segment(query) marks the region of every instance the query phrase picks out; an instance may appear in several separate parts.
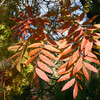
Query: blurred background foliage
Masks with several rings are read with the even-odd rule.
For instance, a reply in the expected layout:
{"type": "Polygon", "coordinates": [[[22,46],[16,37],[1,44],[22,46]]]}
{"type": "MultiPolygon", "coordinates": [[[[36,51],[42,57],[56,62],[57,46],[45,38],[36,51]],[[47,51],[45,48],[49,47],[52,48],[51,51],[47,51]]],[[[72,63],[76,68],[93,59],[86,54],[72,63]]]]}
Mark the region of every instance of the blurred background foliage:
{"type": "MultiPolygon", "coordinates": [[[[0,100],[43,100],[64,100],[68,99],[69,100],[73,100],[72,91],[72,89],[66,90],[68,91],[60,92],[60,91],[64,83],[64,82],[57,83],[52,85],[48,85],[47,83],[43,82],[40,79],[40,87],[38,92],[36,92],[36,88],[34,88],[33,83],[35,82],[31,82],[31,76],[29,79],[28,75],[30,72],[30,71],[32,68],[31,64],[27,67],[23,68],[23,73],[19,73],[16,69],[8,70],[11,64],[5,62],[14,52],[7,50],[7,48],[18,41],[19,41],[19,38],[12,39],[12,36],[14,32],[14,30],[11,30],[11,26],[12,28],[16,23],[10,18],[17,17],[18,15],[18,11],[22,11],[22,12],[26,13],[26,11],[25,6],[27,2],[31,7],[34,14],[34,15],[40,12],[43,14],[44,14],[51,11],[59,11],[55,9],[57,9],[57,5],[59,0],[0,0],[0,80],[4,79],[5,83],[6,84],[2,84],[2,80],[0,83],[0,100]],[[6,80],[5,82],[5,78],[6,76],[6,80]]],[[[100,73],[98,74],[90,73],[90,79],[88,82],[84,77],[83,90],[84,91],[79,90],[79,93],[76,99],[74,100],[100,100],[100,95],[99,97],[100,91],[100,73]]],[[[87,14],[86,19],[89,18],[93,17],[95,15],[100,15],[100,0],[71,0],[73,5],[77,5],[81,7],[80,11],[84,11],[85,10],[87,14]]],[[[94,48],[93,51],[95,51],[99,59],[100,59],[100,50],[96,48],[94,48]]],[[[94,23],[100,23],[100,16],[93,22],[94,23]]],[[[100,70],[99,66],[95,64],[96,67],[100,70]]],[[[68,0],[62,0],[66,2],[68,0]]],[[[100,30],[98,30],[99,31],[100,33],[100,30]]]]}

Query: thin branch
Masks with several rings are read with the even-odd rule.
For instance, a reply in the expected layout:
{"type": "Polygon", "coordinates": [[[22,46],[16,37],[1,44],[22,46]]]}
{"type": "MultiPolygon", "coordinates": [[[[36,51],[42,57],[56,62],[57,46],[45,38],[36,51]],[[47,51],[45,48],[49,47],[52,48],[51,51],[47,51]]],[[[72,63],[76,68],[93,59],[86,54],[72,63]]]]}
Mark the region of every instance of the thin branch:
{"type": "Polygon", "coordinates": [[[0,8],[1,6],[5,1],[6,0],[4,0],[0,3],[0,8]]]}

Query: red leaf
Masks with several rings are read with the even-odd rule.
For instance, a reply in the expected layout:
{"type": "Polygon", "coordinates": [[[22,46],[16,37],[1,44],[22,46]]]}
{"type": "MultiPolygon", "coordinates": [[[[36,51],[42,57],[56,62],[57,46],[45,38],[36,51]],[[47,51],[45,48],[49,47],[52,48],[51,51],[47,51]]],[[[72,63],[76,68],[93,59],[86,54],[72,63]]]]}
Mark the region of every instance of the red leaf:
{"type": "Polygon", "coordinates": [[[24,23],[25,21],[23,19],[15,17],[13,20],[20,24],[24,23]]]}
{"type": "Polygon", "coordinates": [[[76,61],[79,56],[79,49],[75,52],[74,53],[71,57],[69,61],[68,66],[70,66],[76,61]]]}
{"type": "Polygon", "coordinates": [[[82,86],[78,83],[77,83],[81,90],[83,90],[82,86]]]}
{"type": "Polygon", "coordinates": [[[92,62],[96,63],[100,65],[100,63],[98,59],[95,59],[91,57],[86,56],[85,58],[84,56],[84,59],[89,61],[92,62]]]}
{"type": "Polygon", "coordinates": [[[74,99],[77,97],[78,91],[78,85],[76,80],[75,86],[73,91],[73,95],[74,99]]]}
{"type": "Polygon", "coordinates": [[[91,33],[91,36],[96,36],[100,38],[100,33],[91,33]]]}
{"type": "Polygon", "coordinates": [[[81,30],[80,34],[75,38],[74,43],[79,41],[81,39],[79,38],[83,38],[82,37],[85,33],[85,31],[81,30]]]}
{"type": "Polygon", "coordinates": [[[58,82],[66,80],[70,78],[71,78],[70,73],[69,73],[67,74],[66,74],[60,77],[57,81],[58,82]]]}
{"type": "Polygon", "coordinates": [[[62,34],[70,27],[72,23],[70,22],[71,23],[67,23],[63,29],[61,34],[62,34]]]}
{"type": "Polygon", "coordinates": [[[73,75],[81,69],[83,64],[82,65],[83,61],[82,57],[80,57],[77,62],[74,68],[73,69],[73,75]]]}
{"type": "Polygon", "coordinates": [[[11,30],[19,28],[21,25],[16,25],[12,27],[11,30]]]}
{"type": "Polygon", "coordinates": [[[26,26],[23,28],[27,29],[30,29],[30,25],[27,23],[23,24],[26,26]]]}
{"type": "Polygon", "coordinates": [[[46,48],[48,50],[55,52],[59,52],[61,51],[57,49],[50,45],[45,45],[44,48],[46,48]]]}
{"type": "Polygon", "coordinates": [[[86,55],[91,51],[93,44],[93,42],[89,40],[86,45],[85,50],[85,55],[86,55]]]}
{"type": "Polygon", "coordinates": [[[84,22],[82,25],[86,25],[90,24],[93,20],[97,18],[99,15],[95,15],[95,16],[84,22]]]}
{"type": "Polygon", "coordinates": [[[68,7],[72,6],[71,5],[71,1],[69,0],[67,0],[66,5],[68,7]]]}
{"type": "Polygon", "coordinates": [[[93,25],[94,26],[91,26],[87,27],[87,30],[89,30],[93,31],[99,28],[97,27],[93,25]]]}
{"type": "Polygon", "coordinates": [[[93,66],[85,62],[82,63],[90,70],[94,72],[98,73],[98,70],[93,66]]]}
{"type": "Polygon", "coordinates": [[[43,45],[43,43],[34,43],[29,46],[27,47],[30,48],[39,47],[43,45]]]}
{"type": "Polygon", "coordinates": [[[13,35],[13,40],[15,38],[20,31],[19,29],[15,31],[13,35]]]}
{"type": "Polygon", "coordinates": [[[83,67],[83,72],[85,76],[87,79],[88,81],[89,79],[89,75],[85,67],[83,67]]]}
{"type": "Polygon", "coordinates": [[[26,5],[26,9],[29,16],[29,17],[33,17],[33,15],[31,7],[27,4],[26,5]]]}
{"type": "Polygon", "coordinates": [[[68,55],[65,55],[61,56],[59,60],[62,61],[66,61],[70,59],[70,56],[68,55]]]}
{"type": "Polygon", "coordinates": [[[73,25],[72,25],[68,32],[67,38],[71,36],[78,26],[79,25],[75,24],[73,25]]]}
{"type": "Polygon", "coordinates": [[[78,10],[80,7],[78,6],[73,7],[71,8],[71,12],[78,10]]]}
{"type": "Polygon", "coordinates": [[[38,68],[35,68],[36,74],[42,79],[48,82],[49,82],[49,78],[47,76],[43,71],[38,68]]]}
{"type": "Polygon", "coordinates": [[[26,35],[29,35],[27,33],[27,29],[26,31],[25,29],[23,33],[26,35]]]}
{"type": "Polygon", "coordinates": [[[52,59],[57,60],[57,59],[54,55],[49,52],[50,51],[44,50],[42,48],[41,52],[45,55],[52,59]]]}
{"type": "Polygon", "coordinates": [[[63,87],[61,91],[64,91],[71,87],[74,83],[75,82],[75,78],[72,79],[66,83],[63,87]]]}
{"type": "Polygon", "coordinates": [[[22,18],[27,19],[26,13],[25,15],[23,12],[19,11],[19,14],[22,18]]]}
{"type": "Polygon", "coordinates": [[[37,65],[43,70],[49,73],[53,73],[53,72],[47,65],[40,61],[37,61],[37,65]]]}
{"type": "Polygon", "coordinates": [[[100,46],[100,40],[93,39],[93,41],[96,45],[100,46]]]}
{"type": "Polygon", "coordinates": [[[39,56],[41,60],[50,65],[55,67],[54,63],[48,58],[45,56],[41,54],[39,56]]]}
{"type": "Polygon", "coordinates": [[[66,24],[63,24],[63,25],[59,27],[56,31],[59,32],[60,30],[65,28],[66,24]]]}
{"type": "Polygon", "coordinates": [[[75,31],[73,35],[74,40],[75,42],[77,38],[81,35],[82,31],[82,27],[79,25],[77,29],[75,31]]]}
{"type": "Polygon", "coordinates": [[[28,53],[30,54],[27,56],[31,56],[35,54],[41,50],[41,48],[36,48],[38,49],[35,49],[28,53]]]}
{"type": "Polygon", "coordinates": [[[39,79],[36,75],[36,78],[33,80],[35,80],[36,90],[38,93],[39,83],[39,79]]]}
{"type": "Polygon", "coordinates": [[[79,22],[83,20],[85,16],[85,10],[79,17],[77,22],[79,22]]]}
{"type": "Polygon", "coordinates": [[[39,54],[38,52],[37,54],[31,57],[26,64],[26,66],[34,60],[32,59],[35,59],[39,54]]]}

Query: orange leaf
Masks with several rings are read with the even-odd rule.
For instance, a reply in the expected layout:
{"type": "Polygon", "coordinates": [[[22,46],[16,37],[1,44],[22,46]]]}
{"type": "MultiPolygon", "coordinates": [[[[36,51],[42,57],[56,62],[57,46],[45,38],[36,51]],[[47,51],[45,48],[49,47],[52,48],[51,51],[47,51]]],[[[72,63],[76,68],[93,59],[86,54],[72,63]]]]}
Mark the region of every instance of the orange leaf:
{"type": "Polygon", "coordinates": [[[83,11],[83,12],[79,17],[77,22],[79,22],[83,20],[85,16],[85,11],[83,11]]]}
{"type": "Polygon", "coordinates": [[[29,16],[29,17],[33,17],[32,11],[31,7],[27,4],[26,5],[26,9],[29,16]]]}
{"type": "Polygon", "coordinates": [[[85,36],[82,41],[81,46],[81,51],[84,49],[88,41],[89,37],[87,36],[85,36]]]}
{"type": "Polygon", "coordinates": [[[31,56],[35,54],[41,50],[41,48],[36,48],[38,49],[35,49],[28,53],[30,54],[27,56],[31,56]]]}
{"type": "Polygon", "coordinates": [[[83,60],[81,56],[76,63],[75,67],[73,69],[73,75],[77,72],[82,68],[82,64],[83,60]]]}
{"type": "Polygon", "coordinates": [[[87,79],[88,81],[89,79],[89,75],[85,67],[83,67],[83,72],[85,76],[87,79]]]}
{"type": "Polygon", "coordinates": [[[86,25],[90,24],[93,20],[97,18],[99,15],[95,15],[95,16],[84,22],[82,25],[86,25]]]}
{"type": "Polygon", "coordinates": [[[71,87],[75,82],[75,78],[72,79],[66,83],[63,87],[61,91],[64,91],[71,87]]]}
{"type": "Polygon", "coordinates": [[[19,52],[15,54],[9,58],[6,62],[7,62],[17,57],[20,53],[21,52],[19,52]]]}
{"type": "Polygon", "coordinates": [[[56,70],[58,71],[62,69],[67,67],[68,62],[67,62],[63,64],[56,70]]]}
{"type": "Polygon", "coordinates": [[[79,49],[75,52],[74,53],[71,57],[69,61],[68,66],[72,65],[77,59],[79,56],[79,49]]]}
{"type": "Polygon", "coordinates": [[[66,68],[63,68],[61,69],[56,73],[57,75],[61,75],[66,73],[66,68]]]}
{"type": "Polygon", "coordinates": [[[82,63],[90,70],[94,72],[98,73],[98,70],[93,66],[85,62],[82,63]]]}
{"type": "Polygon", "coordinates": [[[85,58],[84,56],[84,59],[89,61],[92,62],[96,63],[100,65],[100,63],[98,59],[95,59],[91,57],[86,56],[85,58]]]}
{"type": "Polygon", "coordinates": [[[67,47],[72,43],[70,42],[67,43],[66,41],[64,42],[61,44],[60,44],[58,48],[61,49],[67,47]]]}
{"type": "Polygon", "coordinates": [[[65,55],[71,52],[72,50],[73,52],[73,49],[78,45],[76,44],[72,45],[71,45],[64,50],[61,54],[61,55],[65,55]]]}
{"type": "Polygon", "coordinates": [[[49,52],[50,51],[44,50],[42,48],[41,52],[45,55],[52,59],[57,60],[57,59],[54,55],[49,52]]]}
{"type": "Polygon", "coordinates": [[[78,92],[78,86],[77,81],[76,81],[73,92],[73,94],[74,100],[77,96],[78,92]]]}
{"type": "Polygon", "coordinates": [[[35,59],[39,54],[38,52],[37,54],[31,57],[28,61],[25,66],[26,66],[34,60],[32,59],[35,59]]]}
{"type": "Polygon", "coordinates": [[[85,55],[86,55],[91,51],[93,44],[93,42],[89,40],[86,45],[85,50],[85,55]]]}
{"type": "Polygon", "coordinates": [[[60,77],[57,81],[58,82],[66,80],[70,78],[71,78],[70,73],[69,73],[67,74],[66,74],[60,77]]]}
{"type": "Polygon", "coordinates": [[[65,67],[59,70],[59,71],[55,74],[60,75],[71,72],[72,70],[72,66],[70,67],[65,68],[65,67]]]}
{"type": "Polygon", "coordinates": [[[40,61],[37,61],[37,65],[43,70],[49,73],[53,73],[53,72],[47,65],[40,61]]]}
{"type": "Polygon", "coordinates": [[[55,67],[54,63],[48,58],[45,56],[41,54],[39,56],[41,60],[50,65],[55,67]]]}
{"type": "Polygon", "coordinates": [[[96,55],[95,55],[91,52],[89,52],[87,56],[92,57],[97,59],[96,55]]]}
{"type": "Polygon", "coordinates": [[[21,72],[21,66],[19,62],[18,63],[16,66],[18,71],[21,72]]]}
{"type": "Polygon", "coordinates": [[[16,46],[11,46],[7,48],[12,51],[17,51],[22,49],[20,45],[14,45],[16,46]]]}
{"type": "Polygon", "coordinates": [[[94,24],[95,27],[100,28],[100,24],[94,24]]]}
{"type": "Polygon", "coordinates": [[[15,67],[15,65],[19,62],[19,58],[17,58],[14,62],[10,68],[11,69],[15,67]]]}
{"type": "Polygon", "coordinates": [[[59,52],[61,51],[57,49],[50,45],[45,45],[44,48],[46,48],[48,50],[55,52],[59,52]]]}
{"type": "Polygon", "coordinates": [[[44,44],[42,43],[34,43],[29,46],[28,47],[28,48],[32,48],[42,46],[44,44]]]}
{"type": "Polygon", "coordinates": [[[38,68],[35,68],[36,74],[42,79],[48,82],[49,82],[49,78],[47,76],[43,71],[38,68]]]}

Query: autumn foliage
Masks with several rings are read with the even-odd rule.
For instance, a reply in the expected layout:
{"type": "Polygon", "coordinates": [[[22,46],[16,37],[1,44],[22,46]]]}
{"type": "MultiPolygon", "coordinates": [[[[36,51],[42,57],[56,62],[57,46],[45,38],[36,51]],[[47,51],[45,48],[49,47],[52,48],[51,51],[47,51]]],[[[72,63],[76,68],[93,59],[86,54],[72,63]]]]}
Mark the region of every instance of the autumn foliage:
{"type": "Polygon", "coordinates": [[[14,26],[13,25],[12,30],[15,30],[15,34],[14,32],[13,37],[14,39],[17,35],[18,36],[20,37],[20,41],[13,46],[10,46],[8,49],[16,52],[13,56],[8,59],[8,61],[15,60],[10,68],[12,70],[15,66],[20,73],[22,69],[30,64],[34,67],[33,68],[29,74],[32,73],[33,75],[33,80],[35,81],[34,85],[38,90],[39,84],[39,78],[43,79],[45,81],[50,83],[51,81],[51,76],[57,75],[57,82],[65,81],[68,80],[68,82],[63,86],[61,91],[64,91],[68,89],[73,86],[74,86],[73,91],[73,96],[75,99],[78,93],[78,88],[83,89],[81,85],[84,75],[89,81],[89,75],[88,70],[98,73],[98,70],[89,62],[93,62],[96,63],[100,65],[100,63],[98,59],[95,54],[92,53],[92,48],[94,44],[100,46],[100,42],[98,39],[100,38],[100,34],[94,31],[99,28],[100,28],[100,24],[95,24],[91,26],[89,25],[92,21],[98,17],[98,15],[95,16],[89,19],[80,25],[80,21],[81,23],[85,16],[85,11],[79,16],[75,14],[72,13],[80,8],[81,7],[77,6],[72,7],[71,4],[70,0],[69,0],[64,4],[63,5],[63,0],[59,0],[59,4],[60,10],[59,12],[54,12],[48,13],[44,15],[39,14],[35,15],[32,12],[31,8],[27,3],[26,6],[27,14],[22,13],[24,12],[19,11],[20,18],[13,18],[14,21],[18,24],[14,26]],[[52,18],[54,18],[55,16],[54,22],[58,24],[59,25],[53,24],[52,23],[52,18]],[[58,40],[54,39],[53,35],[57,34],[58,40]],[[58,66],[57,63],[58,63],[62,61],[62,65],[58,66]],[[53,69],[55,69],[57,73],[55,73],[53,69]]]}

